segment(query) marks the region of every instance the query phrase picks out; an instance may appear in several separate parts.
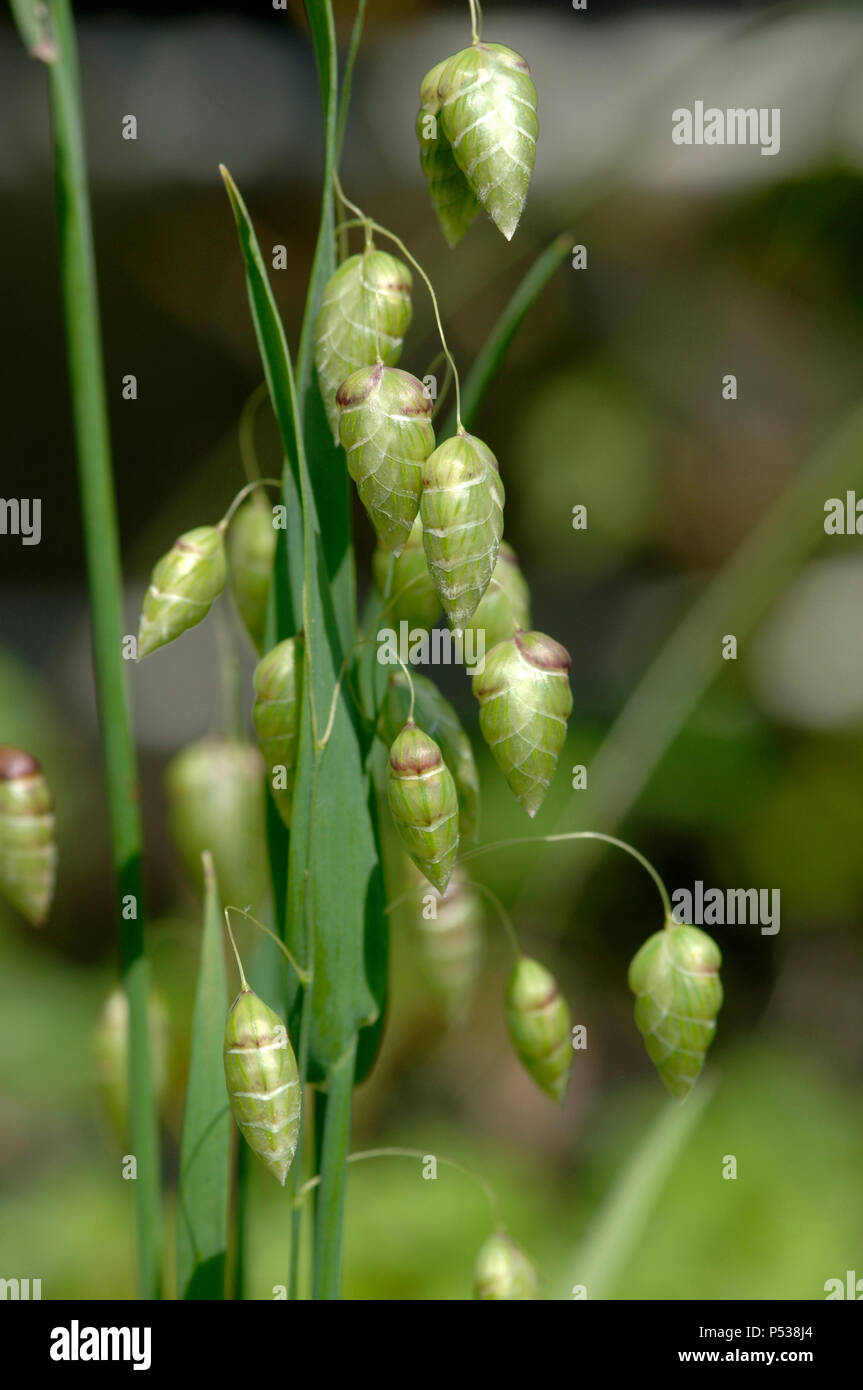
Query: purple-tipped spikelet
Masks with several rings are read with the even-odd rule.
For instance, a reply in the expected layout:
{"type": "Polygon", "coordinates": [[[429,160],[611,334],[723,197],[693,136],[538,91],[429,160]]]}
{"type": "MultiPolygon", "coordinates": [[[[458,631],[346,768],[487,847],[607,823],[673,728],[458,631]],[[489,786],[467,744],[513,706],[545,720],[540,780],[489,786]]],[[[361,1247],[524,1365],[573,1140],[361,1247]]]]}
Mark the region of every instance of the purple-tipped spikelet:
{"type": "Polygon", "coordinates": [[[432,403],[417,378],[402,370],[377,363],[354,372],[340,386],[335,398],[340,412],[339,434],[347,456],[348,469],[382,546],[398,555],[408,542],[419,508],[423,479],[423,464],[434,448],[434,431],[431,423],[432,403]]]}
{"type": "Polygon", "coordinates": [[[245,988],[236,999],[228,1014],[224,1045],[225,1076],[231,1111],[244,1138],[269,1171],[283,1186],[293,1160],[298,1138],[301,1106],[301,1093],[296,1059],[284,1025],[276,1014],[249,989],[245,988]]]}
{"type": "Polygon", "coordinates": [[[137,658],[141,659],[179,636],[185,631],[201,622],[224,587],[226,580],[226,556],[223,532],[219,527],[201,526],[181,535],[170,551],[156,563],[142,605],[137,640],[137,658]]]}
{"type": "Polygon", "coordinates": [[[566,736],[567,721],[573,705],[569,679],[571,659],[566,649],[546,634],[516,630],[514,637],[496,645],[486,658],[484,670],[473,678],[473,692],[480,704],[480,729],[510,787],[531,818],[536,814],[549,788],[566,736]]]}
{"type": "Polygon", "coordinates": [[[41,926],[46,921],[53,897],[57,858],[53,801],[47,782],[37,760],[24,750],[11,746],[0,746],[0,891],[33,926],[41,926]]]}
{"type": "Polygon", "coordinates": [[[685,1099],[701,1072],[706,1052],[715,1034],[717,1016],[723,1000],[723,992],[719,974],[722,953],[708,934],[693,926],[670,921],[664,928],[647,939],[634,958],[629,969],[629,985],[636,997],[635,1021],[644,1038],[646,1050],[671,1094],[681,1100],[685,1099]]]}
{"type": "Polygon", "coordinates": [[[454,780],[437,744],[409,719],[389,750],[388,800],[395,823],[405,848],[416,866],[440,893],[445,891],[454,867],[459,846],[458,801],[454,780]]]}

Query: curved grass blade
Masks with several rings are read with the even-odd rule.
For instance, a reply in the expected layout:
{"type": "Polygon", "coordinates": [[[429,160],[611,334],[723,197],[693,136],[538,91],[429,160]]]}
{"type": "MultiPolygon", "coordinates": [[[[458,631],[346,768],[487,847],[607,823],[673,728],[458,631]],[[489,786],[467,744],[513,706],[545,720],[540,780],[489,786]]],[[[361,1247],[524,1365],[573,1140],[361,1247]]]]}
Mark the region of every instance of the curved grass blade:
{"type": "MultiPolygon", "coordinates": [[[[476,417],[486,391],[494,378],[522,321],[568,253],[572,244],[572,234],[567,231],[557,236],[532,264],[504,309],[475,360],[462,388],[462,421],[466,429],[470,428],[476,417]]],[[[455,434],[456,426],[454,407],[437,436],[439,442],[455,434]]]]}
{"type": "Polygon", "coordinates": [[[231,1120],[226,1092],[222,1051],[228,1002],[220,897],[211,855],[207,851],[203,856],[205,895],[201,949],[192,1032],[191,1056],[181,1140],[177,1206],[176,1264],[178,1297],[185,1299],[225,1299],[231,1160],[231,1120]]]}

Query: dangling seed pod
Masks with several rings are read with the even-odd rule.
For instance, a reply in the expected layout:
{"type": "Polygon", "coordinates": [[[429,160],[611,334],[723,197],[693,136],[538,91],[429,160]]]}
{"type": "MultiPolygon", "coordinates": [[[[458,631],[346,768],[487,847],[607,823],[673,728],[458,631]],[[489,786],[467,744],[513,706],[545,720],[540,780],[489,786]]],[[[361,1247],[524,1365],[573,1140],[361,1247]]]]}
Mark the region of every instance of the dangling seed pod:
{"type": "MultiPolygon", "coordinates": [[[[93,1035],[92,1042],[97,1084],[111,1124],[120,1143],[126,1143],[129,1136],[129,1006],[125,990],[118,985],[108,996],[99,1016],[93,1035]]],[[[164,1102],[168,1082],[171,1036],[170,1022],[166,1006],[160,994],[152,988],[148,1002],[148,1028],[151,1063],[151,1085],[159,1106],[164,1102]]]]}
{"type": "Polygon", "coordinates": [[[224,587],[226,578],[226,558],[223,534],[219,527],[201,526],[180,536],[171,550],[157,562],[143,601],[137,639],[137,658],[141,659],[202,621],[224,587]]]}
{"type": "Polygon", "coordinates": [[[373,552],[372,565],[376,586],[381,596],[385,595],[390,563],[394,564],[390,600],[387,606],[387,616],[394,627],[404,620],[412,627],[430,629],[440,616],[441,604],[426,563],[421,518],[417,516],[405,547],[396,560],[381,544],[373,552]]]}
{"type": "MultiPolygon", "coordinates": [[[[454,709],[429,679],[417,673],[412,676],[415,699],[415,711],[420,725],[439,746],[445,762],[455,780],[459,811],[459,835],[461,840],[475,841],[478,835],[479,817],[479,778],[471,744],[454,709]]],[[[388,745],[392,744],[408,719],[411,703],[410,684],[403,672],[397,671],[390,678],[381,709],[381,736],[388,745]]]]}
{"type": "Polygon", "coordinates": [[[418,868],[441,893],[445,892],[455,863],[459,845],[458,804],[455,784],[438,745],[409,719],[389,750],[388,800],[395,823],[406,850],[418,868]]]}
{"type": "Polygon", "coordinates": [[[473,210],[469,195],[478,200],[508,241],[514,235],[527,195],[538,136],[537,95],[526,61],[504,45],[478,42],[434,67],[423,80],[420,95],[422,105],[417,123],[422,163],[435,209],[446,239],[453,246],[472,221],[473,210]],[[463,176],[465,192],[459,200],[458,182],[450,159],[463,176]]]}
{"type": "Polygon", "coordinates": [[[529,589],[519,567],[515,551],[503,540],[491,581],[480,603],[469,622],[465,623],[465,629],[485,632],[485,650],[489,651],[500,642],[512,638],[516,627],[529,631],[531,626],[529,589]]]}
{"type": "Polygon", "coordinates": [[[723,992],[719,974],[722,953],[710,936],[698,928],[669,921],[665,928],[648,938],[631,962],[628,978],[630,988],[636,996],[635,1022],[644,1037],[646,1050],[671,1094],[681,1100],[687,1096],[702,1069],[706,1052],[715,1033],[717,1016],[723,1000],[723,992]]]}
{"type": "Polygon", "coordinates": [[[280,642],[259,663],[254,674],[256,701],[253,708],[253,719],[274,802],[285,825],[290,827],[291,822],[299,733],[303,672],[304,646],[302,636],[298,635],[280,642]]]}
{"type": "Polygon", "coordinates": [[[482,1245],[476,1259],[474,1270],[474,1299],[488,1301],[523,1301],[538,1300],[541,1296],[541,1283],[539,1273],[535,1265],[506,1232],[498,1231],[489,1237],[482,1245]]]}
{"type": "Polygon", "coordinates": [[[417,118],[417,133],[420,145],[420,162],[439,223],[450,248],[454,247],[468,229],[479,211],[481,205],[456,161],[449,143],[442,130],[438,114],[440,107],[438,88],[442,75],[452,60],[447,59],[433,67],[423,80],[420,91],[421,108],[417,118]]]}
{"type": "Polygon", "coordinates": [[[486,658],[484,670],[473,678],[473,691],[480,704],[480,729],[511,789],[531,818],[535,815],[545,797],[566,738],[566,723],[573,706],[568,674],[572,662],[562,645],[542,633],[517,631],[512,639],[499,643],[486,658]]]}
{"type": "Polygon", "coordinates": [[[227,1018],[224,1048],[225,1077],[231,1110],[241,1132],[252,1150],[283,1186],[294,1157],[299,1131],[301,1099],[297,1062],[284,1025],[276,1014],[249,989],[245,987],[235,1001],[227,1018]]]}
{"type": "Polygon", "coordinates": [[[264,764],[259,751],[249,743],[207,737],[188,746],[172,760],[165,772],[170,831],[179,856],[191,880],[203,891],[202,851],[211,850],[224,902],[236,905],[260,904],[268,893],[269,873],[266,853],[264,764]]]}
{"type": "Polygon", "coordinates": [[[479,894],[465,872],[457,864],[445,893],[440,896],[408,860],[409,880],[412,892],[410,907],[423,974],[449,1026],[460,1027],[465,1023],[479,980],[484,952],[483,911],[479,894]]]}
{"type": "Polygon", "coordinates": [[[562,1102],[568,1085],[573,1059],[570,1011],[551,973],[536,960],[524,957],[518,961],[509,978],[506,994],[506,1015],[508,1031],[514,1050],[527,1070],[541,1088],[556,1101],[562,1102]]]}
{"type": "Polygon", "coordinates": [[[33,926],[41,926],[47,919],[53,896],[56,872],[55,826],[52,797],[40,765],[29,753],[12,746],[0,746],[0,891],[33,926]]]}
{"type": "Polygon", "coordinates": [[[496,565],[503,528],[504,489],[493,452],[475,436],[462,432],[438,445],[425,464],[422,475],[423,490],[420,505],[424,548],[430,573],[452,627],[460,630],[475,611],[488,586],[496,565]]]}
{"type": "Polygon", "coordinates": [[[423,477],[422,465],[434,448],[434,433],[431,422],[432,403],[419,381],[409,373],[377,363],[354,372],[339,388],[336,398],[340,413],[340,438],[347,455],[348,469],[383,548],[399,554],[408,541],[418,510],[423,477]]]}
{"type": "Polygon", "coordinates": [[[270,508],[254,499],[241,507],[231,521],[227,541],[228,573],[231,588],[240,616],[256,649],[261,653],[264,649],[267,612],[277,535],[270,508]]]}
{"type": "Polygon", "coordinates": [[[345,260],[326,285],[316,326],[316,362],[321,392],[335,440],[339,442],[339,410],[336,404],[336,393],[341,383],[359,368],[373,365],[377,360],[394,367],[401,355],[403,338],[410,324],[412,315],[411,297],[412,277],[408,267],[395,257],[370,245],[364,251],[345,260]]]}

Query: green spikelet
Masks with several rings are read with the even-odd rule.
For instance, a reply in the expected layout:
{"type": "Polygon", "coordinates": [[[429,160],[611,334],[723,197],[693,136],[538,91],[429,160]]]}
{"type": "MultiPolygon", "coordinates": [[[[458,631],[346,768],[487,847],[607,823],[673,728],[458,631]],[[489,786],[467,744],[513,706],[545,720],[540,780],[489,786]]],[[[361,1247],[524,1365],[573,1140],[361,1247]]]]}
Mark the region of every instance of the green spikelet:
{"type": "Polygon", "coordinates": [[[376,586],[382,597],[385,593],[390,564],[394,563],[391,598],[388,604],[386,617],[389,624],[397,627],[403,620],[413,627],[430,629],[440,616],[441,603],[427,566],[424,548],[421,518],[417,516],[405,547],[396,560],[383,546],[378,545],[373,553],[372,565],[376,586]]]}
{"type": "Polygon", "coordinates": [[[474,436],[462,432],[438,446],[425,463],[422,475],[423,488],[420,506],[424,547],[429,570],[452,628],[461,629],[474,613],[490,582],[497,560],[503,528],[504,491],[495,458],[487,446],[474,436]]]}
{"type": "Polygon", "coordinates": [[[264,648],[267,613],[277,536],[273,523],[273,514],[269,507],[254,499],[240,507],[230,524],[227,543],[228,574],[231,590],[241,618],[256,649],[261,653],[264,648]]]}
{"type": "Polygon", "coordinates": [[[506,1014],[508,1031],[514,1050],[527,1070],[541,1088],[556,1101],[562,1102],[568,1085],[573,1059],[570,1012],[551,973],[536,960],[524,957],[518,961],[511,974],[506,990],[506,1014]]]}
{"type": "Polygon", "coordinates": [[[283,1022],[265,1003],[246,987],[240,993],[229,1012],[225,1031],[224,1058],[226,1083],[230,1106],[237,1125],[252,1150],[283,1186],[292,1163],[298,1139],[301,1105],[301,1094],[296,1059],[283,1022]]]}
{"type": "Polygon", "coordinates": [[[423,81],[420,91],[421,108],[417,118],[417,131],[420,147],[420,161],[439,223],[449,246],[454,247],[471,225],[481,206],[455,159],[451,148],[442,130],[438,115],[440,104],[438,88],[441,77],[452,60],[447,59],[433,67],[423,81]]]}
{"type": "Polygon", "coordinates": [[[415,934],[422,970],[431,991],[449,1026],[458,1027],[465,1023],[475,995],[481,971],[484,952],[483,911],[479,894],[463,869],[456,865],[445,893],[441,896],[408,861],[409,881],[412,890],[411,913],[416,929],[415,934]]]}
{"type": "Polygon", "coordinates": [[[290,827],[291,821],[298,746],[303,674],[303,636],[295,636],[278,644],[259,663],[254,674],[255,703],[253,709],[253,719],[274,802],[285,825],[290,827]]]}
{"type": "Polygon", "coordinates": [[[541,1285],[539,1273],[535,1265],[506,1232],[497,1231],[485,1241],[478,1252],[474,1269],[474,1299],[488,1301],[527,1301],[541,1299],[541,1285]]]}
{"type": "MultiPolygon", "coordinates": [[[[479,777],[471,745],[454,709],[428,678],[417,673],[412,676],[415,695],[415,711],[420,725],[439,746],[446,764],[454,778],[458,799],[460,840],[476,841],[479,827],[479,777]]],[[[406,676],[399,670],[390,677],[382,705],[380,719],[381,736],[388,745],[392,744],[408,719],[411,703],[410,687],[406,676]]]]}
{"type": "Polygon", "coordinates": [[[487,590],[469,622],[465,623],[465,629],[485,632],[485,650],[489,651],[500,642],[512,638],[517,627],[526,630],[531,628],[530,595],[527,583],[520,570],[515,552],[506,542],[502,541],[493,575],[487,590]]]}
{"type": "Polygon", "coordinates": [[[12,746],[0,746],[0,891],[33,926],[41,926],[47,919],[54,893],[57,857],[52,795],[39,763],[29,753],[12,746]]]}
{"type": "Polygon", "coordinates": [[[724,998],[719,975],[722,954],[710,936],[698,928],[669,921],[665,928],[648,938],[631,962],[628,976],[630,988],[636,996],[635,1022],[644,1037],[646,1050],[671,1094],[678,1099],[685,1099],[702,1070],[706,1051],[715,1034],[717,1016],[724,998]]]}
{"type": "Polygon", "coordinates": [[[445,236],[452,246],[469,226],[475,211],[471,198],[479,202],[508,241],[512,238],[524,207],[534,163],[538,132],[537,97],[526,60],[504,45],[478,42],[431,68],[420,88],[421,108],[417,124],[422,163],[433,203],[445,236]],[[463,177],[463,191],[461,199],[454,164],[463,177]]]}
{"type": "MultiPolygon", "coordinates": [[[[119,986],[110,993],[100,1013],[92,1038],[92,1045],[97,1085],[112,1127],[119,1142],[124,1145],[129,1139],[129,1006],[125,990],[119,986]]],[[[165,1099],[168,1085],[171,1042],[170,1020],[162,996],[152,988],[147,1005],[151,1066],[151,1085],[160,1107],[165,1099]]]]}
{"type": "Polygon", "coordinates": [[[409,719],[390,749],[388,784],[389,805],[403,844],[414,863],[439,892],[445,892],[455,863],[459,844],[458,803],[454,779],[444,760],[439,746],[409,719]]]}
{"type": "Polygon", "coordinates": [[[516,631],[514,638],[500,643],[487,655],[484,670],[473,678],[473,691],[480,704],[480,729],[511,789],[531,818],[535,815],[545,797],[566,739],[566,723],[573,705],[569,682],[570,656],[560,644],[542,633],[516,631]]]}
{"type": "Polygon", "coordinates": [[[356,370],[382,360],[387,366],[395,366],[401,355],[403,338],[411,322],[412,310],[411,301],[412,277],[408,267],[395,257],[377,249],[372,244],[361,253],[347,258],[326,285],[316,326],[316,362],[321,392],[335,440],[339,440],[339,411],[335,400],[338,387],[356,370]]]}
{"type": "Polygon", "coordinates": [[[409,373],[377,363],[354,372],[339,388],[336,398],[340,413],[340,438],[347,455],[348,469],[383,548],[399,554],[408,541],[418,511],[423,479],[423,464],[434,448],[434,433],[431,422],[432,403],[419,381],[409,373]]]}
{"type": "Polygon", "coordinates": [[[137,658],[141,659],[174,639],[204,619],[226,582],[226,558],[223,532],[219,527],[202,526],[181,535],[171,550],[157,562],[143,601],[137,639],[137,658]]]}
{"type": "Polygon", "coordinates": [[[201,856],[204,850],[211,850],[224,902],[240,906],[263,903],[268,890],[269,874],[266,852],[264,764],[259,751],[248,743],[207,737],[186,747],[172,760],[165,772],[170,831],[180,858],[191,880],[203,891],[201,856]]]}

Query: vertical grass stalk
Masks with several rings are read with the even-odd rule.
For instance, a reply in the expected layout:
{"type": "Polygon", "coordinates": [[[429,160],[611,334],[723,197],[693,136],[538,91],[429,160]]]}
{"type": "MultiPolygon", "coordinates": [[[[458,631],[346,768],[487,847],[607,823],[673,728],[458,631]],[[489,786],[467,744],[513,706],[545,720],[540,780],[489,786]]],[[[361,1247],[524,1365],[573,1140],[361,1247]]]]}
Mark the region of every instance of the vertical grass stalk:
{"type": "Polygon", "coordinates": [[[106,398],[74,22],[69,0],[49,0],[47,8],[29,5],[29,23],[22,22],[23,4],[15,8],[25,42],[37,23],[41,30],[37,54],[48,68],[55,160],[61,277],[90,602],[95,672],[116,888],[122,976],[129,1003],[130,1029],[130,1124],[132,1152],[137,1160],[135,1194],[139,1291],[143,1298],[159,1297],[161,1285],[160,1153],[155,1097],[151,1082],[148,1030],[149,967],[145,951],[141,866],[142,835],[136,763],[121,642],[123,634],[122,581],[106,398]]]}

